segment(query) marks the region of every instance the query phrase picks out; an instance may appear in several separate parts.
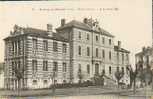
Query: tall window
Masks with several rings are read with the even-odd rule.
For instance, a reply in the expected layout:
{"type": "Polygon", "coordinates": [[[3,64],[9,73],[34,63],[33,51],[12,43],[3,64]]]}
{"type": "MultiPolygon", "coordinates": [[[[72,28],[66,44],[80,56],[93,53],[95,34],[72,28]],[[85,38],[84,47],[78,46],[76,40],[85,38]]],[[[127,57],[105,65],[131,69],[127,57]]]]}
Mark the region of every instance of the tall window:
{"type": "Polygon", "coordinates": [[[32,60],[32,68],[33,72],[36,72],[37,70],[37,60],[32,60]]]}
{"type": "Polygon", "coordinates": [[[63,62],[63,72],[66,72],[67,71],[67,67],[65,62],[63,62]]]}
{"type": "Polygon", "coordinates": [[[43,61],[43,71],[48,71],[48,61],[43,61]]]}
{"type": "Polygon", "coordinates": [[[12,42],[12,53],[14,56],[14,48],[15,50],[14,42],[12,42]]]}
{"type": "Polygon", "coordinates": [[[53,50],[54,52],[58,51],[58,47],[57,42],[53,42],[53,50]]]}
{"type": "Polygon", "coordinates": [[[57,72],[58,70],[58,63],[57,62],[53,62],[53,71],[57,72]]]}
{"type": "Polygon", "coordinates": [[[36,50],[37,48],[37,39],[33,39],[33,49],[36,50]]]}
{"type": "Polygon", "coordinates": [[[122,64],[124,64],[124,54],[122,52],[122,64]]]}
{"type": "Polygon", "coordinates": [[[90,56],[90,49],[91,48],[87,47],[87,56],[90,56]]]}
{"type": "Polygon", "coordinates": [[[128,54],[126,54],[126,58],[128,62],[129,59],[128,54]]]}
{"type": "Polygon", "coordinates": [[[67,45],[65,44],[63,44],[63,53],[66,53],[67,45]]]}
{"type": "Polygon", "coordinates": [[[17,45],[17,41],[15,41],[15,55],[17,55],[17,48],[18,50],[17,45]]]}
{"type": "Polygon", "coordinates": [[[99,40],[98,36],[96,34],[96,42],[100,41],[99,40]]]}
{"type": "Polygon", "coordinates": [[[96,57],[98,57],[98,48],[96,48],[96,57]]]}
{"type": "Polygon", "coordinates": [[[79,32],[79,39],[81,39],[81,32],[79,32]]]}
{"type": "Polygon", "coordinates": [[[105,39],[106,38],[102,37],[102,43],[105,44],[105,39]]]}
{"type": "Polygon", "coordinates": [[[124,67],[122,67],[122,73],[124,73],[124,67]]]}
{"type": "Polygon", "coordinates": [[[105,50],[103,48],[102,53],[102,57],[105,58],[105,50]]]}
{"type": "Polygon", "coordinates": [[[78,54],[81,55],[81,46],[78,46],[78,54]]]}
{"type": "Polygon", "coordinates": [[[109,52],[109,59],[110,61],[112,57],[111,52],[110,50],[109,52]]]}
{"type": "Polygon", "coordinates": [[[19,45],[21,45],[19,40],[18,43],[18,55],[22,54],[21,53],[21,46],[19,45]]]}
{"type": "Polygon", "coordinates": [[[45,41],[44,39],[43,44],[44,51],[48,51],[48,43],[46,39],[45,41]]]}
{"type": "Polygon", "coordinates": [[[78,73],[82,72],[81,71],[81,64],[77,65],[79,66],[78,69],[78,73]]]}
{"type": "Polygon", "coordinates": [[[88,63],[87,68],[87,73],[90,74],[90,65],[88,63]]]}
{"type": "Polygon", "coordinates": [[[112,72],[111,67],[111,66],[109,66],[109,74],[111,74],[111,70],[112,72]]]}
{"type": "Polygon", "coordinates": [[[117,67],[117,71],[119,71],[119,67],[117,67]]]}
{"type": "Polygon", "coordinates": [[[109,40],[109,44],[110,46],[112,42],[110,38],[109,40]]]}
{"type": "Polygon", "coordinates": [[[87,34],[87,39],[88,41],[90,37],[88,33],[87,34]]]}
{"type": "Polygon", "coordinates": [[[15,72],[15,66],[13,61],[12,63],[12,76],[14,76],[15,72]]]}
{"type": "Polygon", "coordinates": [[[99,64],[95,64],[95,74],[99,74],[99,64]]]}

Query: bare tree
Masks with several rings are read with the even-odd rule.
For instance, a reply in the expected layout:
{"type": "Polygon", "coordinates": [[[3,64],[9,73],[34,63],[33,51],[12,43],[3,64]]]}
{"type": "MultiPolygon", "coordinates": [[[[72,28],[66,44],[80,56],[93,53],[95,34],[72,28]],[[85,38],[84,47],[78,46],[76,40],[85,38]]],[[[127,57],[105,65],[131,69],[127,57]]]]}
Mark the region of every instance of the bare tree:
{"type": "Polygon", "coordinates": [[[119,71],[119,69],[118,67],[115,73],[115,76],[117,81],[118,87],[119,89],[119,82],[124,75],[124,72],[123,71],[119,71]]]}

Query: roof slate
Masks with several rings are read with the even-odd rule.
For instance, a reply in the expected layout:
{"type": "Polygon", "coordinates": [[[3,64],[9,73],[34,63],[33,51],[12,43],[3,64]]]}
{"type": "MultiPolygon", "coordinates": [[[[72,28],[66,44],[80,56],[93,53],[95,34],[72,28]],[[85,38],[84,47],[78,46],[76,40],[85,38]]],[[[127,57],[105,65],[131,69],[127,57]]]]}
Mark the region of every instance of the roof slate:
{"type": "Polygon", "coordinates": [[[4,39],[4,40],[10,38],[17,36],[21,36],[26,35],[34,36],[46,38],[55,40],[68,42],[68,39],[65,38],[61,36],[57,33],[53,32],[52,36],[49,36],[49,33],[45,30],[38,29],[34,28],[28,28],[30,27],[26,28],[23,28],[23,34],[18,35],[10,36],[4,39]]]}
{"type": "MultiPolygon", "coordinates": [[[[87,24],[84,23],[79,21],[73,20],[69,22],[63,26],[58,27],[56,30],[61,30],[62,29],[74,27],[84,29],[89,31],[93,31],[92,30],[92,27],[87,24]]],[[[94,31],[102,34],[103,35],[109,36],[110,37],[114,37],[114,36],[102,28],[100,27],[96,28],[98,29],[93,30],[94,31]]]]}
{"type": "Polygon", "coordinates": [[[130,51],[126,50],[127,49],[121,48],[119,50],[118,46],[114,46],[114,50],[117,51],[121,52],[130,53],[130,51]]]}

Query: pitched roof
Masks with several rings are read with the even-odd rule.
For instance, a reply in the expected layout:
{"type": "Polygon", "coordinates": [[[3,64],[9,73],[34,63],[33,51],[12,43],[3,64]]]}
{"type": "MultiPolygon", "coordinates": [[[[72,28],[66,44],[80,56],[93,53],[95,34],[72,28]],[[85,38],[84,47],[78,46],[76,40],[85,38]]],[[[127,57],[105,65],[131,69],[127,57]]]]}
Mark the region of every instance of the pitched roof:
{"type": "Polygon", "coordinates": [[[23,35],[21,36],[26,35],[41,37],[51,39],[61,41],[65,41],[66,42],[69,40],[61,36],[57,33],[53,32],[52,36],[49,36],[49,33],[45,30],[39,29],[28,27],[27,28],[23,28],[23,34],[21,34],[21,33],[16,35],[12,35],[4,39],[4,40],[10,38],[19,36],[23,35]]]}
{"type": "Polygon", "coordinates": [[[114,46],[114,50],[117,51],[122,52],[129,53],[131,52],[123,48],[119,48],[118,46],[114,46]]]}
{"type": "Polygon", "coordinates": [[[63,26],[61,26],[56,29],[57,31],[62,29],[74,27],[84,29],[90,31],[94,30],[92,31],[100,33],[103,35],[110,36],[110,37],[114,37],[114,36],[102,28],[98,27],[97,29],[93,30],[92,27],[87,24],[84,23],[79,21],[73,20],[69,22],[63,26]]]}

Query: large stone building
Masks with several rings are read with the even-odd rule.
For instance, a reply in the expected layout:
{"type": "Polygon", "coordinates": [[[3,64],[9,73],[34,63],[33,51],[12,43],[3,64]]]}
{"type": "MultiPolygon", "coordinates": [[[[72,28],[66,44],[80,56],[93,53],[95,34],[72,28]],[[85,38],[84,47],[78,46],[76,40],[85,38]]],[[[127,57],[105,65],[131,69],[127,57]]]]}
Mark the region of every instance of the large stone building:
{"type": "Polygon", "coordinates": [[[125,69],[129,64],[129,52],[121,47],[119,41],[118,46],[114,46],[114,36],[99,26],[98,22],[91,19],[86,18],[81,22],[73,20],[67,23],[65,19],[62,19],[60,27],[56,28],[56,34],[52,30],[52,25],[48,24],[47,26],[47,30],[43,30],[31,28],[26,28],[20,27],[15,25],[14,30],[9,37],[5,38],[5,65],[6,69],[5,76],[5,87],[7,88],[14,89],[18,87],[25,88],[42,88],[50,86],[52,82],[63,83],[67,82],[76,83],[79,81],[79,70],[81,70],[81,74],[84,80],[90,80],[96,74],[101,74],[104,69],[106,75],[114,80],[114,73],[117,68],[125,69]],[[122,63],[119,62],[122,61],[122,63]]]}

